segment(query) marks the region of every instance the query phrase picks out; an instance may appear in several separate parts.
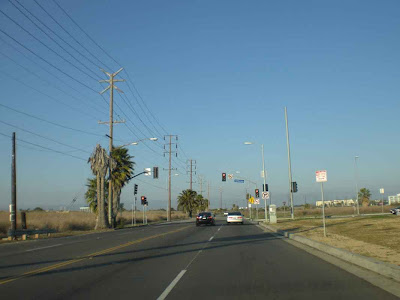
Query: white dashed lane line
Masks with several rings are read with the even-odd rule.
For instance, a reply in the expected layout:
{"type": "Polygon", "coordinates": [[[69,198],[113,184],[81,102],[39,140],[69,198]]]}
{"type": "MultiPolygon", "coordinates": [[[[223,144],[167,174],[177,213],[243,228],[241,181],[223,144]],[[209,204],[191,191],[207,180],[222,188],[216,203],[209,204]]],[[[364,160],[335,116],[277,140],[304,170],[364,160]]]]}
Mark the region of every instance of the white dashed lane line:
{"type": "Polygon", "coordinates": [[[196,254],[188,264],[185,268],[185,269],[180,271],[180,272],[168,286],[163,292],[157,299],[158,300],[162,300],[166,299],[168,295],[176,285],[186,272],[190,266],[204,249],[207,247],[208,243],[212,241],[216,234],[221,230],[222,227],[222,225],[206,243],[203,248],[196,253],[196,254]]]}

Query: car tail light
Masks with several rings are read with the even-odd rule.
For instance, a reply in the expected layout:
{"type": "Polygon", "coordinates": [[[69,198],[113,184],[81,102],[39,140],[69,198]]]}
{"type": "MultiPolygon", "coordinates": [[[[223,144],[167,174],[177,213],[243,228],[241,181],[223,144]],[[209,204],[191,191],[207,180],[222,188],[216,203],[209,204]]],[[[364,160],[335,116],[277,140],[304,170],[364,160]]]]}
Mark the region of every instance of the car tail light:
{"type": "Polygon", "coordinates": [[[242,216],[237,217],[240,219],[242,219],[242,216]]]}

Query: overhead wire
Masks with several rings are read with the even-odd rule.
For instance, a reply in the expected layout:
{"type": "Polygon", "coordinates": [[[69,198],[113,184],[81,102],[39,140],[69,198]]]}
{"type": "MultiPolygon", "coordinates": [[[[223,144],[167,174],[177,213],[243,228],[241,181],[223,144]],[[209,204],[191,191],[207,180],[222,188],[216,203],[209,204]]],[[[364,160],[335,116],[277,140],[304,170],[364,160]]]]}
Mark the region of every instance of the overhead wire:
{"type": "MultiPolygon", "coordinates": [[[[119,66],[121,66],[121,64],[115,59],[102,47],[77,23],[57,2],[57,1],[53,0],[53,1],[58,7],[68,18],[80,31],[84,33],[86,37],[90,40],[105,54],[115,63],[119,66]]],[[[129,81],[131,83],[142,102],[143,104],[151,114],[152,114],[146,103],[144,101],[137,89],[134,83],[126,69],[124,69],[125,74],[126,73],[128,80],[128,87],[131,91],[132,95],[134,95],[134,94],[129,85],[129,81]]],[[[153,117],[154,119],[163,131],[167,134],[167,132],[163,126],[160,123],[154,115],[153,117]]],[[[60,24],[59,25],[65,30],[60,24]]],[[[73,36],[68,33],[71,37],[73,36]]],[[[37,1],[35,0],[34,1],[37,3],[37,1]]]]}
{"type": "MultiPolygon", "coordinates": [[[[31,145],[48,150],[53,152],[67,156],[87,162],[87,159],[86,159],[73,155],[60,151],[44,146],[34,143],[23,140],[19,138],[16,138],[16,140],[20,141],[27,144],[31,145]]],[[[0,132],[0,135],[2,135],[6,137],[12,138],[12,137],[6,134],[0,132]]]]}
{"type": "Polygon", "coordinates": [[[47,137],[29,130],[21,128],[21,127],[14,125],[4,121],[0,120],[0,123],[2,123],[9,126],[28,133],[39,137],[56,143],[60,145],[74,149],[85,153],[89,153],[90,154],[92,152],[87,151],[77,147],[66,144],[62,142],[56,140],[52,138],[47,137]]]}
{"type": "MultiPolygon", "coordinates": [[[[43,33],[52,41],[65,52],[69,55],[76,61],[80,64],[87,70],[96,76],[101,79],[98,74],[94,73],[94,71],[87,67],[84,63],[74,56],[71,52],[66,49],[57,41],[52,37],[45,31],[39,26],[26,14],[16,5],[10,0],[8,1],[26,18],[33,24],[34,24],[36,28],[37,28],[43,33]]],[[[86,75],[91,77],[92,79],[96,80],[95,78],[90,76],[89,74],[85,73],[86,75]]],[[[28,13],[30,13],[29,10],[28,13]]]]}
{"type": "Polygon", "coordinates": [[[4,11],[0,9],[0,13],[4,16],[11,21],[26,33],[42,45],[47,49],[66,62],[77,70],[79,71],[90,78],[96,81],[97,79],[92,76],[78,67],[74,64],[65,58],[56,51],[43,42],[29,31],[26,29],[12,18],[7,14],[3,12],[4,11]]]}

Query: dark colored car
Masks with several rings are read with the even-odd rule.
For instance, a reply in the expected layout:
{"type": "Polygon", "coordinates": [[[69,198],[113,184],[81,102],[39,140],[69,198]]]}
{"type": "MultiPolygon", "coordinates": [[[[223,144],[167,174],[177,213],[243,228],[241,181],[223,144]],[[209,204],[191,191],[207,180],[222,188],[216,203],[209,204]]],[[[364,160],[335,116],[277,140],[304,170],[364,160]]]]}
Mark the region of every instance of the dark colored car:
{"type": "Polygon", "coordinates": [[[212,214],[213,213],[207,212],[202,212],[198,214],[196,218],[196,226],[201,226],[199,225],[204,224],[215,225],[215,220],[212,214]]]}
{"type": "Polygon", "coordinates": [[[391,213],[395,215],[400,215],[400,206],[395,208],[394,208],[390,210],[391,213]]]}

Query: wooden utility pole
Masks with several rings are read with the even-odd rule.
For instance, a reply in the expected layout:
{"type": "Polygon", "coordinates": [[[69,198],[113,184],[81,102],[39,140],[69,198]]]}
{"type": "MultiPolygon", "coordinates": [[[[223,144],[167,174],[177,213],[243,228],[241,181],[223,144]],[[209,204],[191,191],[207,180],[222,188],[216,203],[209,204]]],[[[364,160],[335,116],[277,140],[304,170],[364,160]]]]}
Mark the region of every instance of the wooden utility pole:
{"type": "Polygon", "coordinates": [[[11,181],[11,200],[10,211],[11,231],[14,233],[16,229],[17,225],[17,193],[16,189],[17,185],[16,180],[16,137],[15,132],[13,132],[12,139],[12,160],[11,181]]]}
{"type": "Polygon", "coordinates": [[[207,192],[208,190],[207,194],[208,204],[208,211],[210,208],[210,182],[208,181],[207,192]]]}
{"type": "MultiPolygon", "coordinates": [[[[178,136],[174,135],[169,135],[165,136],[164,137],[164,141],[168,136],[169,140],[169,144],[168,142],[169,147],[169,151],[166,152],[169,154],[169,158],[168,179],[168,205],[167,218],[167,222],[170,222],[171,220],[171,171],[173,170],[172,165],[172,153],[175,153],[177,158],[177,151],[172,151],[172,139],[174,136],[176,140],[178,140],[178,136]]],[[[176,148],[177,150],[177,145],[175,142],[176,148]]],[[[164,145],[164,150],[165,150],[165,146],[164,145]]],[[[164,151],[164,156],[165,154],[165,152],[164,151]]]]}
{"type": "MultiPolygon", "coordinates": [[[[126,121],[113,121],[113,93],[114,89],[122,93],[124,92],[114,85],[115,82],[122,82],[126,80],[122,79],[114,79],[115,76],[123,70],[123,67],[116,72],[114,73],[109,73],[103,70],[102,71],[110,78],[107,80],[100,80],[99,83],[109,83],[109,86],[99,93],[102,94],[109,90],[110,90],[110,103],[109,122],[99,122],[99,124],[109,124],[109,156],[111,160],[113,145],[113,123],[123,123],[126,121]]],[[[112,204],[113,195],[112,191],[112,174],[113,170],[112,165],[114,164],[109,164],[110,168],[109,169],[109,180],[108,203],[108,221],[111,227],[114,225],[112,219],[113,219],[112,204]]]]}

